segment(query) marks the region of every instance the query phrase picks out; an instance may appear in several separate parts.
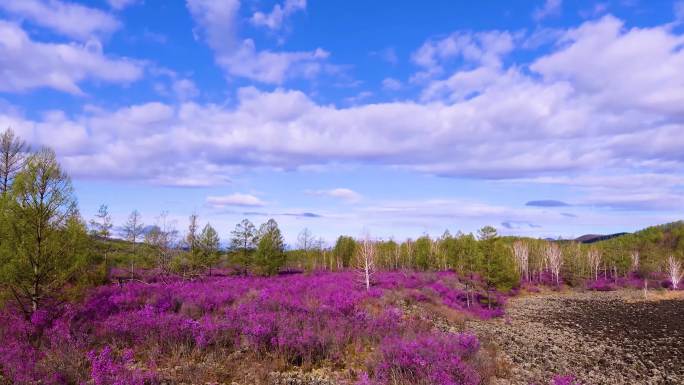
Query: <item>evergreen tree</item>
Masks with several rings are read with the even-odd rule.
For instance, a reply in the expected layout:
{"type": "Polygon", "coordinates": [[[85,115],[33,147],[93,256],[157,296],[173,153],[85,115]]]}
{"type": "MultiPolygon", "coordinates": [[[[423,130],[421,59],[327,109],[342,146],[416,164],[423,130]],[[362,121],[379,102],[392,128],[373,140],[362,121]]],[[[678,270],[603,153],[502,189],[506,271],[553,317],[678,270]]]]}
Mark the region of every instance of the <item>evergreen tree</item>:
{"type": "Polygon", "coordinates": [[[24,166],[29,148],[25,141],[15,136],[12,128],[7,128],[0,137],[0,193],[4,194],[10,191],[14,179],[24,166]]]}
{"type": "Polygon", "coordinates": [[[219,262],[220,258],[220,249],[219,251],[220,242],[218,234],[214,228],[208,223],[202,230],[199,236],[197,250],[198,248],[197,257],[198,257],[194,264],[197,266],[203,266],[209,270],[209,275],[211,275],[211,268],[219,262]]]}
{"type": "Polygon", "coordinates": [[[258,237],[257,231],[254,225],[247,219],[243,219],[240,223],[237,224],[235,228],[231,233],[231,238],[230,249],[237,254],[238,262],[244,266],[247,266],[251,264],[251,256],[256,248],[258,237]]]}
{"type": "Polygon", "coordinates": [[[259,240],[254,259],[254,263],[257,270],[260,274],[269,275],[276,274],[285,263],[284,242],[281,232],[275,220],[270,219],[260,227],[259,236],[259,240]]]}
{"type": "Polygon", "coordinates": [[[85,229],[76,212],[72,186],[69,178],[61,169],[56,159],[54,152],[48,149],[44,149],[29,157],[23,171],[16,175],[12,191],[13,199],[5,201],[3,220],[10,221],[2,226],[4,240],[0,260],[0,282],[9,289],[27,318],[41,307],[50,298],[58,297],[65,283],[76,279],[78,271],[84,266],[86,252],[82,249],[88,245],[84,241],[85,229]]]}

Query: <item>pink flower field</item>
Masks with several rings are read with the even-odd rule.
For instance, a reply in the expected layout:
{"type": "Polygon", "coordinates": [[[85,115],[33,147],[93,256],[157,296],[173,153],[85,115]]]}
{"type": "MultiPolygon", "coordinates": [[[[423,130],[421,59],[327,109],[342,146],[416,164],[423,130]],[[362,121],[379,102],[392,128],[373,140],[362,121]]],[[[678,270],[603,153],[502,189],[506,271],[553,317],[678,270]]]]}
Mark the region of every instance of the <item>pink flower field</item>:
{"type": "Polygon", "coordinates": [[[167,377],[201,379],[206,382],[222,383],[248,376],[259,382],[271,371],[298,369],[326,368],[338,373],[340,382],[372,384],[479,384],[482,376],[479,341],[474,335],[439,332],[417,312],[410,312],[411,304],[437,306],[469,316],[487,318],[503,314],[504,295],[496,292],[488,305],[485,293],[475,291],[470,294],[474,301],[468,306],[463,284],[455,273],[415,273],[393,272],[378,273],[371,289],[366,291],[353,272],[281,275],[274,277],[213,277],[194,281],[112,284],[92,289],[84,300],[75,304],[55,305],[48,311],[40,311],[27,321],[11,311],[4,312],[0,325],[0,365],[13,384],[154,384],[163,382],[167,377]]]}

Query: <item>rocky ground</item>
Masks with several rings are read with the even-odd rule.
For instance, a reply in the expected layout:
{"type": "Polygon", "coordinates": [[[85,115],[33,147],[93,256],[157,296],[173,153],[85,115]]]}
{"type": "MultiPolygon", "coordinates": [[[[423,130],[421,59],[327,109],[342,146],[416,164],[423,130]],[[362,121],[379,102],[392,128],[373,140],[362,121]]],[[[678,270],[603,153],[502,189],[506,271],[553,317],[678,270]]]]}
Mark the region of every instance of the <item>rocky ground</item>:
{"type": "Polygon", "coordinates": [[[613,292],[574,292],[543,294],[513,298],[508,305],[506,318],[488,321],[467,320],[464,329],[472,331],[496,347],[508,374],[496,382],[500,384],[527,385],[533,383],[546,384],[553,374],[573,374],[586,385],[620,384],[684,385],[684,297],[644,301],[640,291],[618,291],[613,292]]]}

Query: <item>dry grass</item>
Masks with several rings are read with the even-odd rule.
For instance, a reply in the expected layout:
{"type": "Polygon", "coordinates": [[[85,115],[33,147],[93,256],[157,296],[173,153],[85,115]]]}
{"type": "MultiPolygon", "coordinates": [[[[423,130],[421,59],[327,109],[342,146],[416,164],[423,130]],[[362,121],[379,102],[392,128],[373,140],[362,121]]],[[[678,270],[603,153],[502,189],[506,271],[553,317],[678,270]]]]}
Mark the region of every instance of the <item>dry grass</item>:
{"type": "Polygon", "coordinates": [[[642,290],[632,290],[636,293],[634,294],[639,293],[636,296],[628,298],[628,302],[651,301],[655,302],[665,300],[684,300],[684,290],[679,290],[675,291],[671,290],[658,289],[656,290],[648,290],[648,291],[645,297],[642,290]]]}

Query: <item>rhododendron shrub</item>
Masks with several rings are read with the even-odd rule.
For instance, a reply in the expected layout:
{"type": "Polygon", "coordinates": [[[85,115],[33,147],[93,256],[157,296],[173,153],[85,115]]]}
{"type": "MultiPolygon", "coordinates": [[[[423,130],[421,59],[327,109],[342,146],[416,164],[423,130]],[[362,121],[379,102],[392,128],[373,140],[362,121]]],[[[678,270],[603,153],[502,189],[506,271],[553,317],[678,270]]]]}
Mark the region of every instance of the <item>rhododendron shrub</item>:
{"type": "MultiPolygon", "coordinates": [[[[472,336],[443,335],[431,330],[428,324],[401,310],[402,301],[430,302],[483,317],[491,317],[502,313],[503,296],[497,295],[496,305],[492,310],[486,309],[477,300],[467,308],[463,285],[455,273],[378,273],[370,291],[359,285],[353,272],[334,273],[296,274],[273,277],[215,277],[197,281],[137,282],[107,285],[94,289],[82,303],[63,306],[50,314],[36,313],[31,320],[26,320],[7,308],[0,316],[0,373],[18,384],[30,384],[40,381],[45,384],[82,383],[99,385],[153,383],[156,365],[163,367],[170,357],[189,353],[196,358],[213,351],[228,353],[232,351],[248,351],[257,359],[272,360],[275,356],[289,365],[310,367],[332,362],[339,366],[356,358],[349,356],[359,349],[383,353],[376,366],[370,370],[369,382],[390,384],[392,376],[408,377],[408,372],[397,372],[391,361],[414,366],[421,373],[431,372],[430,383],[471,383],[478,375],[467,362],[480,346],[472,336]],[[429,367],[422,367],[420,362],[429,362],[429,367]]],[[[475,293],[476,299],[484,295],[475,293]]]]}
{"type": "Polygon", "coordinates": [[[480,383],[480,376],[468,362],[479,351],[479,341],[475,336],[466,334],[439,334],[431,333],[410,338],[390,337],[383,341],[380,360],[372,365],[371,369],[374,374],[372,382],[365,376],[360,377],[362,381],[379,384],[420,384],[459,385],[476,385],[480,383]]]}
{"type": "Polygon", "coordinates": [[[626,277],[620,276],[616,277],[609,274],[603,277],[600,277],[594,280],[590,280],[586,282],[586,288],[590,290],[599,291],[612,291],[621,288],[639,289],[650,286],[655,287],[668,287],[669,281],[661,274],[652,274],[648,277],[644,277],[635,272],[631,272],[626,277]]]}
{"type": "Polygon", "coordinates": [[[88,353],[88,358],[91,363],[91,377],[94,385],[142,385],[150,383],[154,381],[154,375],[143,370],[132,368],[134,352],[129,349],[125,350],[120,356],[116,356],[110,346],[105,346],[100,352],[92,351],[88,353]]]}

